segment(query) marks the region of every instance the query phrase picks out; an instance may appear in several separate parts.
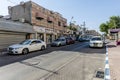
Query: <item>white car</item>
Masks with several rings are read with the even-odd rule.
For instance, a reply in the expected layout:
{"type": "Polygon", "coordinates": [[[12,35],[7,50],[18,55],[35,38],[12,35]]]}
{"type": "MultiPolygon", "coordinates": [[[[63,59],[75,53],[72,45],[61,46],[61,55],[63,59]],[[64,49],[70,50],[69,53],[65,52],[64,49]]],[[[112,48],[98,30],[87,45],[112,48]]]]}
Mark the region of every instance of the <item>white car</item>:
{"type": "Polygon", "coordinates": [[[18,44],[16,44],[9,46],[7,50],[8,50],[8,54],[26,54],[32,51],[41,50],[47,49],[46,48],[46,43],[41,40],[35,39],[30,39],[26,40],[18,44]]]}
{"type": "Polygon", "coordinates": [[[96,36],[92,38],[91,39],[89,43],[89,47],[101,47],[101,49],[104,45],[104,43],[101,37],[97,36],[96,36]]]}

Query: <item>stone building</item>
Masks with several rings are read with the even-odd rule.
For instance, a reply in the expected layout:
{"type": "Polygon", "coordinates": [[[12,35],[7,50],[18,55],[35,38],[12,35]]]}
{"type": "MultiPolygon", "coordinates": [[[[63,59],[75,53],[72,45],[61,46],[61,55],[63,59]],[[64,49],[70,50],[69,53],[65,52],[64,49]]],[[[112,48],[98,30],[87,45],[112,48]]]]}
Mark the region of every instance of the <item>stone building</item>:
{"type": "Polygon", "coordinates": [[[27,1],[29,2],[22,2],[18,5],[11,7],[10,6],[8,7],[10,16],[12,17],[10,18],[14,21],[20,21],[24,23],[28,23],[32,25],[35,32],[36,32],[35,35],[36,37],[35,38],[41,39],[48,43],[49,43],[53,40],[59,37],[59,36],[67,34],[67,28],[66,30],[67,23],[67,19],[63,18],[62,15],[56,12],[54,12],[43,7],[31,1],[27,1]]]}

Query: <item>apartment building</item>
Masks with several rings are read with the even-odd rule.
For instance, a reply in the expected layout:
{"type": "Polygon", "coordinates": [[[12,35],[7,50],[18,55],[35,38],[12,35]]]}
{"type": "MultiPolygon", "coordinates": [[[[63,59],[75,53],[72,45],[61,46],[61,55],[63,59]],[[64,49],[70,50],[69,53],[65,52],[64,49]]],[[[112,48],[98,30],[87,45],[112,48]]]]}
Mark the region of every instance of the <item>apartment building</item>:
{"type": "Polygon", "coordinates": [[[59,36],[66,35],[67,35],[67,28],[66,30],[67,23],[67,19],[66,19],[63,17],[62,16],[60,13],[49,10],[31,1],[27,1],[29,2],[21,2],[21,3],[17,5],[12,7],[8,7],[10,16],[12,17],[10,18],[14,21],[20,21],[24,23],[28,23],[32,25],[35,32],[36,32],[35,34],[35,38],[44,40],[45,42],[49,43],[53,40],[59,37],[59,36]]]}

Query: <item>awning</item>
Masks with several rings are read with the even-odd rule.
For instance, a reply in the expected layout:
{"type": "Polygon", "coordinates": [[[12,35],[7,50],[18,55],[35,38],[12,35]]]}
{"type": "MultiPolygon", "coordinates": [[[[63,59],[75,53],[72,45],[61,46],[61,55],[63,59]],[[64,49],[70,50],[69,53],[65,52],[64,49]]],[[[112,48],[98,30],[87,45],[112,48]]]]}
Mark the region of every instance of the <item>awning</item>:
{"type": "Polygon", "coordinates": [[[44,14],[40,13],[42,12],[37,12],[36,14],[36,18],[44,19],[45,18],[44,14]]]}
{"type": "Polygon", "coordinates": [[[25,23],[15,22],[10,20],[0,19],[0,30],[9,31],[18,32],[31,33],[35,33],[33,29],[32,25],[25,23]]]}
{"type": "Polygon", "coordinates": [[[67,23],[62,24],[65,26],[63,27],[67,27],[67,23]]]}
{"type": "Polygon", "coordinates": [[[110,29],[110,33],[116,33],[120,32],[120,29],[110,29]]]}
{"type": "Polygon", "coordinates": [[[49,22],[53,22],[54,21],[53,17],[48,17],[47,20],[49,22]]]}

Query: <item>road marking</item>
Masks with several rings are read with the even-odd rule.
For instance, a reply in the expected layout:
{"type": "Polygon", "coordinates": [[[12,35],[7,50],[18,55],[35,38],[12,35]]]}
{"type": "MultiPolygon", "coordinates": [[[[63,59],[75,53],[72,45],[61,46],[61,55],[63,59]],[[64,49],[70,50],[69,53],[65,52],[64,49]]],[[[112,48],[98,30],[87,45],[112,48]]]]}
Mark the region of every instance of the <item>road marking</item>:
{"type": "Polygon", "coordinates": [[[110,72],[109,63],[108,52],[108,48],[106,44],[106,52],[105,65],[105,75],[104,80],[110,80],[110,72]]]}

